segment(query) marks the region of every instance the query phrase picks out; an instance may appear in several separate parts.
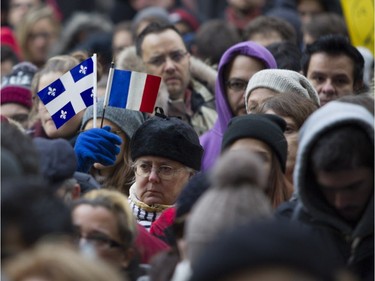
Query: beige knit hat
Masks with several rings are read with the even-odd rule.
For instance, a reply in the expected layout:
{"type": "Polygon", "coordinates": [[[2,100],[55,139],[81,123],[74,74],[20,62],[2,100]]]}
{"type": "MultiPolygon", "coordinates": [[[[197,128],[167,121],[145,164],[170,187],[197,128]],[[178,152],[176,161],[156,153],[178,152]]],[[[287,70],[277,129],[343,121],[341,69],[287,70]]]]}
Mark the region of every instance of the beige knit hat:
{"type": "Polygon", "coordinates": [[[251,221],[269,218],[272,214],[271,204],[264,191],[266,187],[267,180],[264,173],[261,158],[256,154],[249,151],[237,150],[232,150],[225,153],[219,158],[209,175],[212,186],[201,196],[193,207],[185,228],[185,237],[187,244],[187,254],[191,263],[194,264],[199,256],[207,245],[218,235],[224,232],[251,221]]]}
{"type": "Polygon", "coordinates": [[[306,97],[311,99],[314,103],[320,106],[319,96],[307,78],[295,71],[280,69],[266,69],[258,72],[253,75],[249,81],[245,93],[245,99],[246,111],[248,111],[248,107],[247,102],[250,95],[252,91],[258,88],[266,88],[270,89],[279,93],[283,93],[294,92],[302,95],[306,97]]]}

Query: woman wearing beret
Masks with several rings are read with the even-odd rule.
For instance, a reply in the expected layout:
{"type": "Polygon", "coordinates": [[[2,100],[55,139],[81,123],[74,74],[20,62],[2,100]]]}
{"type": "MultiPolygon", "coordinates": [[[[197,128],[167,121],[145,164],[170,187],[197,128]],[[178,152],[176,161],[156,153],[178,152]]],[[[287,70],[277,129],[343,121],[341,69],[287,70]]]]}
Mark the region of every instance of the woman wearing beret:
{"type": "Polygon", "coordinates": [[[134,163],[133,165],[135,172],[135,181],[130,190],[129,200],[133,213],[136,217],[139,223],[149,229],[151,225],[160,215],[164,210],[174,205],[179,194],[192,175],[200,170],[203,149],[199,143],[198,135],[190,125],[179,119],[174,117],[167,117],[162,115],[151,118],[142,124],[140,128],[134,133],[130,143],[131,157],[134,163]]]}

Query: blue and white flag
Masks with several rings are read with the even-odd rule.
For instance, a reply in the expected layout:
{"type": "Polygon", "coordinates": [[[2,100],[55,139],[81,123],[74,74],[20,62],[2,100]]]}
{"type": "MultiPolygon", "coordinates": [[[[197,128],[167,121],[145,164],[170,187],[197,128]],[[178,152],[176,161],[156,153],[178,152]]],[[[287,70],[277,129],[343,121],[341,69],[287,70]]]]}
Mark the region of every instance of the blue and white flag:
{"type": "Polygon", "coordinates": [[[93,56],[76,66],[45,88],[38,92],[38,95],[41,100],[50,114],[57,128],[59,128],[75,115],[89,106],[93,104],[94,98],[94,84],[96,80],[96,56],[93,56]]]}

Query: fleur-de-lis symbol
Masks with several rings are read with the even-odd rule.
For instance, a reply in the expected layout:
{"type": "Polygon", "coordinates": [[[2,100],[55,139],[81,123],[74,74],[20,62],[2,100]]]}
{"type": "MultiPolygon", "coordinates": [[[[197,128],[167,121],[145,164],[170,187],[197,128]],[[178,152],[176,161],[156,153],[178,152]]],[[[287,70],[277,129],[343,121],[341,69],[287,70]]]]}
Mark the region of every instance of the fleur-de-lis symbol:
{"type": "Polygon", "coordinates": [[[56,94],[56,88],[48,87],[48,93],[47,94],[54,97],[56,94]]]}
{"type": "Polygon", "coordinates": [[[86,73],[87,67],[82,65],[80,67],[79,73],[83,73],[81,74],[86,75],[86,73]]]}
{"type": "Polygon", "coordinates": [[[92,88],[90,96],[92,99],[94,95],[93,90],[92,88]]]}
{"type": "Polygon", "coordinates": [[[66,119],[67,115],[67,111],[61,110],[60,114],[61,112],[60,118],[62,119],[66,119]]]}

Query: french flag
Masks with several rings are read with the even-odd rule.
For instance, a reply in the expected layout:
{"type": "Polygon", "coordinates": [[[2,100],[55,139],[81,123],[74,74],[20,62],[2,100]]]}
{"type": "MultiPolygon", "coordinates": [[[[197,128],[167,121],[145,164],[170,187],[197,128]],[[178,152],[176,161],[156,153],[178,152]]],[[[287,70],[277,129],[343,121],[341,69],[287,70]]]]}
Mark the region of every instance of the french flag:
{"type": "Polygon", "coordinates": [[[108,106],[124,108],[143,112],[153,113],[161,81],[161,77],[139,72],[123,70],[113,69],[113,73],[112,80],[109,80],[108,90],[109,96],[108,106]]]}

